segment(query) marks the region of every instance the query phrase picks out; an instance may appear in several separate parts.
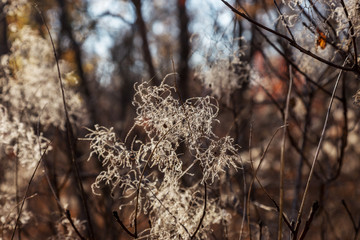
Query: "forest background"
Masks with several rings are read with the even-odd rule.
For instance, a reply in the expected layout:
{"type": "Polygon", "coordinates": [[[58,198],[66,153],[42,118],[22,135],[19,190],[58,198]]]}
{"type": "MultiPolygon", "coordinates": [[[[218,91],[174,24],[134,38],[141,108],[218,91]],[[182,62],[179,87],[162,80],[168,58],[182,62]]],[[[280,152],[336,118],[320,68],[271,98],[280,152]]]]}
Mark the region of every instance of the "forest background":
{"type": "Polygon", "coordinates": [[[0,7],[0,239],[309,239],[359,239],[360,223],[359,186],[359,84],[360,4],[354,0],[261,0],[209,1],[181,0],[169,1],[123,0],[119,1],[63,0],[35,1],[19,0],[1,1],[0,7]]]}

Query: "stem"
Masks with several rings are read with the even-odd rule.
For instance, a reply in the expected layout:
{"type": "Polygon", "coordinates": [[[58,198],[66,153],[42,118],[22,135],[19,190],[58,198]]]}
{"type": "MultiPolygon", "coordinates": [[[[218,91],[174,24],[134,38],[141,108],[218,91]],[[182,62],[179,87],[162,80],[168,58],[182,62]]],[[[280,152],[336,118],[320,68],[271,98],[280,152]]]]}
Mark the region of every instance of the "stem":
{"type": "Polygon", "coordinates": [[[278,222],[279,220],[278,236],[278,240],[280,240],[282,235],[282,220],[283,208],[284,202],[283,204],[284,188],[284,175],[285,155],[285,147],[288,121],[289,113],[289,105],[292,88],[293,83],[292,68],[290,64],[289,68],[290,76],[290,81],[287,95],[285,111],[284,118],[284,126],[283,133],[281,150],[280,167],[280,197],[279,195],[280,200],[279,217],[278,222]]]}
{"type": "MultiPolygon", "coordinates": [[[[332,106],[334,99],[334,98],[343,70],[341,70],[336,81],[329,104],[326,115],[325,120],[320,138],[313,161],[307,181],[301,203],[296,222],[295,229],[295,233],[293,239],[296,239],[297,231],[298,233],[298,228],[300,223],[300,219],[302,214],[305,202],[309,188],[310,182],[314,171],[315,165],[317,161],[325,134],[329,117],[332,106]]],[[[343,66],[346,62],[348,58],[348,56],[345,60],[343,66]]]]}
{"type": "Polygon", "coordinates": [[[206,183],[204,180],[204,192],[205,190],[204,197],[204,204],[203,213],[198,225],[195,231],[191,237],[191,239],[195,239],[194,238],[199,230],[201,226],[203,221],[206,214],[207,198],[207,190],[206,183]]]}

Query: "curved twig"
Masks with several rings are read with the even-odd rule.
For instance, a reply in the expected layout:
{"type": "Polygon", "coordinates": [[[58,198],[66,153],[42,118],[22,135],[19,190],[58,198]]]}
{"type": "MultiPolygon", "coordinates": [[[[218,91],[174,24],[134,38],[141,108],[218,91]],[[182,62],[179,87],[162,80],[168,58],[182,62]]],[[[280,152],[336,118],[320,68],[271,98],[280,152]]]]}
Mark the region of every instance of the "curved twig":
{"type": "Polygon", "coordinates": [[[113,211],[113,215],[116,220],[119,224],[125,231],[127,234],[134,238],[136,238],[136,235],[130,232],[122,222],[120,219],[118,214],[117,211],[113,211]]]}
{"type": "Polygon", "coordinates": [[[194,238],[199,230],[201,226],[203,221],[206,214],[207,200],[207,192],[206,183],[204,180],[204,204],[203,213],[198,225],[195,231],[191,237],[191,239],[195,239],[194,238]]]}

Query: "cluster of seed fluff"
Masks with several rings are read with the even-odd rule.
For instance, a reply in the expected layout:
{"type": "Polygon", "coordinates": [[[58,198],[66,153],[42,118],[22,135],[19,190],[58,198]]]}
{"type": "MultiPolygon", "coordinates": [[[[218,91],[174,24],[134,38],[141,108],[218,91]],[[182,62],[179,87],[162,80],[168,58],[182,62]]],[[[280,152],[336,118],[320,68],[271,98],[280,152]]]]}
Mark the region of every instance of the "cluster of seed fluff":
{"type": "Polygon", "coordinates": [[[243,46],[232,56],[225,55],[220,52],[213,62],[208,63],[197,71],[197,76],[201,79],[203,84],[205,88],[211,90],[211,94],[225,103],[229,104],[231,95],[233,93],[240,88],[249,81],[249,76],[251,68],[249,63],[241,59],[245,54],[247,47],[246,42],[242,39],[238,40],[244,42],[243,46]]]}
{"type": "Polygon", "coordinates": [[[147,196],[151,205],[150,214],[151,227],[149,235],[150,239],[190,239],[195,232],[202,218],[203,218],[201,225],[194,239],[207,239],[207,234],[211,232],[210,228],[211,224],[218,224],[224,221],[229,221],[231,216],[227,212],[220,208],[214,200],[204,199],[204,190],[200,185],[196,184],[190,188],[182,188],[177,180],[172,176],[166,176],[160,188],[156,190],[149,190],[147,196]]]}
{"type": "MultiPolygon", "coordinates": [[[[9,239],[8,232],[15,227],[18,204],[16,191],[20,192],[28,186],[30,177],[37,163],[44,153],[45,149],[49,150],[49,140],[43,137],[41,133],[37,133],[36,126],[40,129],[52,126],[65,130],[65,114],[54,55],[50,41],[42,36],[39,32],[21,20],[32,18],[32,3],[27,0],[4,0],[1,9],[1,16],[11,19],[8,26],[8,31],[10,50],[7,54],[2,55],[0,61],[0,157],[1,161],[0,174],[0,217],[1,238],[9,239]],[[15,174],[15,166],[18,162],[18,175],[15,174]]],[[[64,79],[65,84],[66,100],[70,117],[73,123],[77,120],[83,120],[87,117],[82,103],[78,94],[66,83],[68,79],[64,79]]],[[[25,224],[30,218],[31,214],[25,205],[21,213],[20,224],[25,224]]],[[[59,64],[62,69],[69,66],[63,62],[59,64]]],[[[66,77],[68,72],[63,71],[66,77]]]]}
{"type": "MultiPolygon", "coordinates": [[[[32,123],[39,123],[46,127],[53,126],[65,129],[65,118],[64,109],[55,60],[50,41],[40,36],[38,32],[32,29],[28,26],[25,26],[11,34],[16,38],[11,45],[11,52],[7,55],[2,56],[0,67],[3,69],[3,76],[0,76],[0,86],[2,90],[0,94],[0,100],[8,106],[9,113],[19,119],[24,116],[32,123]]],[[[64,81],[66,97],[66,102],[70,117],[73,123],[77,121],[84,123],[87,115],[79,94],[69,87],[65,77],[64,81]]],[[[59,65],[64,71],[67,67],[64,62],[59,65]]],[[[65,71],[63,76],[68,76],[65,71]]]]}
{"type": "MultiPolygon", "coordinates": [[[[17,218],[18,215],[16,206],[17,206],[16,200],[14,196],[11,194],[4,193],[1,189],[0,191],[0,230],[1,228],[0,240],[10,239],[11,234],[14,228],[17,218]]],[[[26,225],[30,220],[32,215],[28,210],[24,209],[19,220],[19,224],[24,225],[26,225]]]]}
{"type": "Polygon", "coordinates": [[[92,150],[89,157],[89,160],[92,155],[96,155],[101,161],[102,165],[106,169],[100,172],[92,186],[92,190],[94,194],[99,195],[101,194],[96,192],[105,184],[110,186],[113,193],[118,185],[126,192],[129,189],[136,189],[136,184],[130,180],[132,180],[132,173],[136,175],[135,178],[136,180],[138,171],[137,167],[141,165],[139,162],[139,158],[136,158],[136,154],[140,152],[138,151],[127,150],[124,144],[117,140],[112,128],[108,129],[99,125],[95,125],[95,130],[87,129],[91,132],[86,135],[86,140],[90,140],[90,146],[92,150]],[[129,171],[124,173],[124,169],[129,171]]]}
{"type": "Polygon", "coordinates": [[[177,98],[175,88],[163,82],[160,86],[152,86],[145,82],[135,87],[136,91],[133,103],[136,107],[137,116],[135,119],[135,125],[143,126],[149,137],[153,141],[157,141],[162,137],[177,145],[181,141],[186,141],[187,145],[198,146],[198,140],[204,138],[209,138],[213,137],[212,126],[218,113],[218,106],[214,104],[215,100],[209,96],[200,98],[194,98],[188,99],[183,103],[177,98]]]}
{"type": "MultiPolygon", "coordinates": [[[[75,231],[73,226],[72,225],[66,217],[62,217],[64,218],[59,219],[56,226],[57,234],[47,239],[50,240],[72,240],[79,239],[78,235],[75,231]]],[[[74,225],[79,232],[83,236],[84,236],[85,228],[86,230],[85,223],[87,221],[82,221],[76,218],[75,217],[72,221],[74,225]]]]}
{"type": "MultiPolygon", "coordinates": [[[[218,111],[217,103],[211,96],[192,98],[182,102],[179,98],[175,87],[165,83],[166,77],[158,87],[145,82],[135,86],[136,91],[133,103],[136,108],[135,126],[142,128],[146,134],[145,140],[133,140],[130,147],[125,143],[116,138],[112,128],[107,128],[96,125],[94,130],[90,130],[83,140],[90,140],[91,156],[97,156],[101,162],[104,169],[97,177],[92,186],[93,191],[96,195],[104,185],[108,185],[112,190],[113,196],[121,192],[121,198],[126,198],[130,201],[120,206],[135,205],[136,201],[140,209],[151,216],[152,227],[149,234],[154,238],[165,239],[180,236],[187,238],[194,232],[203,215],[204,197],[203,183],[213,183],[227,167],[238,168],[240,159],[237,148],[230,136],[219,138],[213,132],[214,125],[220,123],[216,118],[218,111]],[[180,179],[184,176],[192,176],[188,172],[194,166],[200,166],[201,170],[192,187],[188,188],[181,187],[180,179]],[[137,202],[137,191],[140,181],[140,197],[137,202]]],[[[211,225],[227,218],[220,214],[221,210],[213,200],[207,199],[206,214],[198,236],[203,236],[209,230],[211,225]]],[[[130,217],[132,221],[135,217],[133,212],[130,217]]]]}
{"type": "Polygon", "coordinates": [[[0,155],[5,156],[9,159],[14,158],[12,159],[18,158],[17,159],[22,166],[29,169],[33,169],[38,160],[40,159],[44,149],[46,148],[49,150],[47,147],[49,140],[43,137],[42,135],[38,136],[35,134],[33,128],[22,122],[17,118],[10,119],[6,108],[0,104],[0,155]]]}

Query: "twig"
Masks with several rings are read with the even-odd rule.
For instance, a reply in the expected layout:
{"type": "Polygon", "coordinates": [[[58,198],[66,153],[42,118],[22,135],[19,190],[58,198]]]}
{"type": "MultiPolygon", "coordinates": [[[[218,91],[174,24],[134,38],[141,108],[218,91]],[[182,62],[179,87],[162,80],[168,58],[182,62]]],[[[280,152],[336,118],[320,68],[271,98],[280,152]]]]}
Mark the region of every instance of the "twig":
{"type": "Polygon", "coordinates": [[[337,167],[335,173],[328,180],[328,182],[331,182],[337,179],[339,176],[342,168],[343,162],[345,155],[345,148],[347,147],[348,141],[349,127],[348,120],[348,116],[347,112],[348,112],[347,108],[346,89],[347,87],[345,81],[346,83],[346,79],[344,76],[342,83],[342,99],[341,103],[343,107],[342,116],[343,114],[343,123],[341,137],[340,153],[338,158],[337,161],[337,167]]]}
{"type": "Polygon", "coordinates": [[[127,228],[122,222],[120,219],[118,214],[117,211],[113,211],[113,215],[116,220],[119,224],[125,231],[127,234],[134,238],[136,238],[136,235],[130,232],[127,228]]]}
{"type": "MultiPolygon", "coordinates": [[[[297,231],[298,233],[299,223],[303,210],[309,187],[310,183],[315,167],[315,165],[317,161],[325,134],[329,117],[333,102],[334,98],[343,70],[341,70],[336,81],[329,104],[326,115],[325,120],[320,138],[314,157],[313,161],[307,181],[301,203],[296,222],[295,227],[295,231],[294,238],[292,239],[296,239],[297,231]]],[[[348,58],[348,57],[347,57],[344,62],[344,66],[346,62],[348,58]]]]}
{"type": "Polygon", "coordinates": [[[355,231],[355,235],[354,240],[356,240],[359,233],[360,227],[360,218],[359,221],[358,226],[355,222],[355,220],[344,199],[342,201],[342,205],[343,205],[346,211],[349,216],[352,223],[353,227],[355,231]]]}
{"type": "MultiPolygon", "coordinates": [[[[334,36],[336,36],[336,31],[335,29],[330,22],[330,21],[327,20],[329,19],[326,19],[316,6],[313,2],[312,0],[308,0],[309,2],[312,6],[315,12],[323,19],[324,23],[325,23],[329,26],[332,31],[334,36]]],[[[300,6],[299,3],[298,6],[300,6]]]]}
{"type": "Polygon", "coordinates": [[[203,213],[200,220],[198,225],[195,231],[191,237],[191,239],[195,239],[194,238],[199,230],[201,226],[206,214],[207,200],[207,190],[206,183],[204,180],[204,204],[203,213]]]}
{"type": "MultiPolygon", "coordinates": [[[[264,187],[261,183],[259,179],[256,177],[257,182],[262,190],[263,190],[266,195],[274,205],[277,212],[279,212],[279,205],[277,203],[271,196],[264,187]]],[[[282,213],[282,217],[284,221],[288,227],[291,232],[294,233],[294,229],[288,217],[285,213],[282,213]]]]}
{"type": "Polygon", "coordinates": [[[277,0],[274,0],[274,3],[277,9],[279,14],[280,14],[281,18],[281,19],[284,23],[286,27],[287,30],[291,36],[292,39],[295,43],[296,41],[289,27],[287,22],[284,17],[276,1],[277,0]]]}
{"type": "MultiPolygon", "coordinates": [[[[302,171],[304,163],[304,159],[306,161],[305,157],[302,153],[301,155],[300,153],[299,160],[297,167],[297,173],[294,190],[295,194],[292,205],[291,217],[294,218],[296,217],[296,209],[298,208],[298,204],[301,187],[302,181],[302,171]]],[[[308,103],[303,102],[306,107],[305,111],[305,118],[303,130],[302,129],[301,146],[300,150],[303,154],[308,141],[307,138],[308,130],[310,126],[311,108],[312,106],[313,92],[309,92],[309,99],[308,103]]]]}
{"type": "Polygon", "coordinates": [[[74,146],[75,144],[74,139],[74,135],[71,124],[65,98],[65,93],[60,71],[59,60],[56,51],[53,39],[48,26],[40,9],[35,5],[34,6],[41,18],[41,19],[45,26],[48,33],[53,50],[53,52],[57,68],[58,76],[62,97],[66,121],[66,125],[67,143],[70,153],[71,159],[75,169],[76,180],[79,186],[81,194],[80,193],[81,198],[85,211],[86,216],[89,226],[89,233],[90,239],[94,239],[94,234],[90,217],[89,210],[87,203],[83,186],[80,178],[79,169],[77,163],[75,159],[75,150],[74,146]]]}
{"type": "MultiPolygon", "coordinates": [[[[252,158],[252,149],[253,123],[250,124],[249,144],[249,159],[251,164],[251,168],[254,174],[254,176],[250,184],[248,191],[246,205],[247,224],[248,227],[249,237],[250,240],[252,239],[251,235],[250,216],[250,196],[252,188],[252,185],[257,172],[255,171],[254,170],[254,166],[252,158]]],[[[259,168],[261,163],[261,159],[260,162],[257,168],[258,170],[259,168]]],[[[271,142],[272,138],[270,141],[271,142]]]]}
{"type": "Polygon", "coordinates": [[[354,51],[354,65],[358,65],[358,59],[357,48],[355,35],[354,31],[354,27],[351,20],[350,21],[349,15],[347,9],[343,0],[340,1],[343,8],[346,16],[348,19],[349,27],[351,35],[354,51]]]}
{"type": "Polygon", "coordinates": [[[79,236],[81,240],[85,240],[85,239],[80,233],[76,227],[71,217],[70,211],[67,209],[65,211],[67,219],[68,219],[71,225],[75,231],[78,236],[79,236]]]}
{"type": "Polygon", "coordinates": [[[312,206],[312,208],[308,218],[305,224],[305,226],[299,238],[299,240],[301,240],[305,239],[305,237],[307,233],[310,228],[310,226],[318,209],[319,209],[319,203],[316,201],[315,201],[312,206]]]}
{"type": "Polygon", "coordinates": [[[232,6],[226,1],[224,0],[220,0],[235,13],[239,15],[247,20],[253,24],[269,32],[286,40],[289,44],[305,54],[310,56],[317,60],[335,68],[348,71],[359,72],[360,70],[355,64],[353,67],[347,67],[339,65],[336,64],[320,57],[316,55],[310,51],[305,49],[299,45],[290,38],[289,37],[269,28],[247,16],[246,14],[242,13],[232,6]]]}
{"type": "MultiPolygon", "coordinates": [[[[15,205],[17,206],[15,206],[10,210],[6,216],[1,216],[4,217],[4,222],[3,220],[0,228],[0,230],[2,239],[6,239],[4,238],[5,230],[4,232],[5,224],[7,223],[10,216],[13,210],[14,212],[16,208],[17,210],[18,208],[21,204],[21,202],[20,202],[15,205]]],[[[26,197],[25,201],[26,200],[28,200],[38,195],[38,194],[34,193],[36,194],[30,195],[32,196],[26,197]]]]}
{"type": "Polygon", "coordinates": [[[284,188],[284,175],[285,155],[285,147],[287,131],[288,120],[289,112],[289,106],[291,93],[292,89],[293,81],[292,68],[290,64],[289,69],[290,75],[290,79],[288,91],[287,95],[285,111],[284,116],[284,124],[282,140],[281,152],[280,163],[280,197],[279,195],[280,200],[279,219],[278,218],[279,223],[278,232],[278,240],[280,240],[282,235],[282,220],[283,208],[284,202],[283,204],[284,188]]]}
{"type": "MultiPolygon", "coordinates": [[[[242,239],[242,235],[244,226],[244,224],[246,217],[246,211],[243,210],[243,214],[242,219],[240,230],[239,239],[240,240],[242,239]]],[[[242,169],[243,182],[244,190],[243,189],[244,193],[245,193],[247,192],[246,179],[244,167],[240,168],[242,169]]],[[[245,194],[244,194],[244,198],[243,209],[246,209],[247,203],[247,198],[246,194],[245,194]]]]}
{"type": "Polygon", "coordinates": [[[259,226],[259,240],[263,239],[262,238],[262,231],[263,227],[263,223],[260,219],[259,226]]]}
{"type": "Polygon", "coordinates": [[[15,224],[14,231],[13,229],[11,240],[14,238],[17,227],[18,226],[22,211],[27,195],[29,191],[30,186],[35,176],[37,170],[48,148],[51,144],[53,142],[49,142],[45,148],[43,153],[41,154],[40,158],[37,163],[37,165],[36,165],[32,175],[29,181],[23,198],[22,201],[17,218],[15,224]]]}
{"type": "MultiPolygon", "coordinates": [[[[257,173],[259,170],[261,165],[272,142],[274,138],[277,133],[282,127],[279,127],[273,134],[266,147],[262,155],[259,163],[256,169],[254,168],[251,156],[251,154],[250,155],[250,160],[253,173],[253,177],[249,186],[247,197],[247,208],[249,208],[250,202],[250,195],[252,188],[253,185],[255,181],[256,178],[260,184],[260,182],[257,178],[257,173]]],[[[249,209],[247,209],[247,217],[249,232],[250,230],[250,218],[249,209]]],[[[249,141],[249,145],[251,146],[251,141],[249,141]]],[[[250,240],[251,238],[251,231],[250,233],[250,240]]],[[[251,140],[251,136],[252,134],[249,135],[251,140]]],[[[252,132],[252,130],[251,129],[251,134],[252,132]]],[[[276,206],[278,205],[276,204],[275,204],[276,206]]],[[[267,193],[266,190],[265,192],[267,193]]],[[[251,153],[251,151],[249,152],[251,153]]],[[[252,129],[252,126],[251,128],[252,129]]],[[[270,198],[271,200],[271,197],[270,198]]]]}
{"type": "MultiPolygon", "coordinates": [[[[331,93],[318,83],[312,79],[294,63],[291,59],[276,46],[261,30],[261,29],[257,27],[255,28],[265,39],[280,55],[300,73],[305,77],[306,81],[308,81],[315,86],[328,95],[331,96],[331,93]]],[[[339,100],[341,99],[337,96],[334,97],[339,100]]]]}

